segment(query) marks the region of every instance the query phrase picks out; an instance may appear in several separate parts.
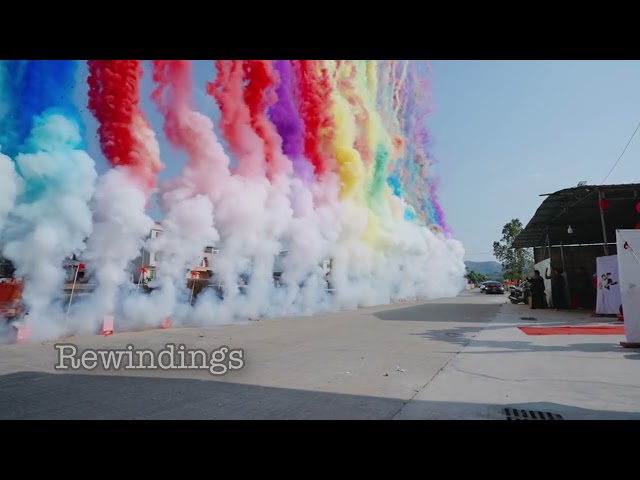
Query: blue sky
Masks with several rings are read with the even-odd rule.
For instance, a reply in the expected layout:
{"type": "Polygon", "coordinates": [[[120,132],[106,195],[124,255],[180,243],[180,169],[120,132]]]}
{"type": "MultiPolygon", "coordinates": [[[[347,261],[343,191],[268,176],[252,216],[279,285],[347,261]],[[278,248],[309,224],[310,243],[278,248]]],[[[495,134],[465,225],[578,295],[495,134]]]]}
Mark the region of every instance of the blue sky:
{"type": "MultiPolygon", "coordinates": [[[[467,251],[467,260],[493,260],[492,243],[500,238],[502,226],[512,218],[520,218],[526,225],[543,199],[538,195],[577,185],[582,180],[599,185],[610,170],[640,120],[640,61],[456,61],[432,60],[434,110],[428,121],[431,130],[432,152],[439,162],[433,169],[441,179],[440,200],[448,223],[467,251]]],[[[162,121],[150,99],[151,78],[148,73],[143,80],[143,109],[159,136],[165,168],[161,178],[175,176],[184,164],[185,156],[165,142],[162,133],[162,121]]],[[[205,83],[215,77],[213,61],[194,61],[197,106],[200,111],[217,119],[219,115],[215,102],[204,93],[205,83]]],[[[634,140],[606,183],[625,183],[639,181],[640,134],[634,140]]],[[[96,161],[101,173],[107,168],[97,142],[95,121],[85,108],[83,112],[89,138],[89,152],[96,161]]],[[[79,104],[86,105],[86,72],[81,72],[77,92],[79,104]]],[[[160,213],[155,209],[150,212],[156,219],[160,213]]]]}
{"type": "MultiPolygon", "coordinates": [[[[538,195],[574,186],[582,180],[595,184],[601,183],[619,156],[640,121],[640,61],[433,61],[433,100],[436,109],[429,121],[433,142],[432,152],[439,162],[435,168],[441,179],[440,200],[455,237],[462,241],[467,252],[466,260],[493,260],[492,242],[500,239],[502,226],[514,217],[527,224],[544,198],[538,195]]],[[[640,132],[605,183],[630,183],[639,181],[640,132]]]]}

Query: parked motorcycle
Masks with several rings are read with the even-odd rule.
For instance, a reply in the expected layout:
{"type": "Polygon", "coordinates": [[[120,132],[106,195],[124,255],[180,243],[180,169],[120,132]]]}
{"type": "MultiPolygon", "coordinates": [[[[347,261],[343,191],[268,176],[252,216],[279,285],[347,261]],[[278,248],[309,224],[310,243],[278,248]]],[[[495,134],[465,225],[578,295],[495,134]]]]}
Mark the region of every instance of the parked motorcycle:
{"type": "Polygon", "coordinates": [[[528,279],[516,287],[512,286],[510,289],[509,299],[513,304],[517,304],[521,303],[528,304],[531,292],[530,291],[530,283],[528,279]]]}

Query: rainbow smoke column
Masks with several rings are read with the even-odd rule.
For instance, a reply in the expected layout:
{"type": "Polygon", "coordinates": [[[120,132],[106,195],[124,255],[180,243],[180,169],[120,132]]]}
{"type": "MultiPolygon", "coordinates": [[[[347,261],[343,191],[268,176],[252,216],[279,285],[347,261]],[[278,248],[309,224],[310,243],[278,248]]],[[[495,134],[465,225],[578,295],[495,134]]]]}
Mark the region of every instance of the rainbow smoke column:
{"type": "MultiPolygon", "coordinates": [[[[145,317],[145,323],[156,324],[169,314],[175,322],[217,323],[261,315],[302,314],[385,303],[400,297],[440,297],[458,294],[464,283],[463,246],[452,237],[438,198],[426,118],[430,112],[430,71],[427,63],[393,60],[216,60],[197,64],[208,77],[196,76],[193,62],[182,60],[152,60],[153,92],[142,91],[143,60],[92,60],[88,61],[89,109],[98,123],[99,147],[111,168],[96,182],[90,160],[80,156],[83,134],[69,88],[73,86],[71,64],[23,61],[4,63],[0,76],[0,109],[1,181],[11,185],[0,193],[0,229],[9,242],[5,250],[27,275],[55,278],[44,290],[34,281],[29,300],[43,308],[50,303],[62,256],[83,249],[82,239],[89,236],[83,256],[99,284],[83,316],[116,314],[116,329],[126,329],[145,317]],[[223,298],[204,293],[192,307],[183,296],[186,270],[197,264],[204,246],[219,247],[211,268],[224,290],[223,298]],[[143,247],[164,255],[158,266],[155,293],[143,299],[130,284],[131,266],[143,247]],[[160,159],[163,140],[187,154],[187,165],[173,178],[169,178],[160,159]],[[147,212],[157,190],[166,236],[155,242],[145,240],[154,222],[147,212]],[[154,132],[141,106],[148,95],[154,102],[163,127],[154,132]],[[55,238],[45,251],[51,269],[44,272],[23,252],[42,247],[55,238]],[[195,97],[218,109],[220,114],[208,119],[195,97]],[[86,204],[92,193],[93,230],[86,204]],[[45,154],[57,161],[28,160],[45,154]],[[62,217],[52,214],[53,207],[67,211],[62,217]],[[63,219],[44,233],[55,217],[63,219]]],[[[166,151],[164,161],[172,164],[171,151],[166,151]]]]}
{"type": "Polygon", "coordinates": [[[437,198],[438,179],[430,171],[433,160],[428,150],[430,142],[425,120],[430,111],[430,71],[427,64],[422,62],[405,62],[392,64],[393,99],[396,121],[401,125],[400,132],[403,140],[404,150],[402,158],[398,161],[388,180],[396,195],[404,197],[411,208],[405,213],[408,220],[418,216],[422,222],[440,227],[449,234],[449,229],[445,221],[444,214],[437,198]]]}
{"type": "Polygon", "coordinates": [[[84,248],[84,240],[92,233],[92,217],[88,204],[93,193],[96,174],[93,161],[84,150],[85,146],[83,126],[76,106],[73,101],[73,91],[78,63],[74,61],[30,61],[6,61],[1,64],[2,92],[6,110],[0,122],[0,129],[3,133],[2,148],[15,162],[15,171],[19,174],[17,195],[5,229],[2,233],[6,243],[3,254],[13,262],[17,269],[17,275],[25,278],[24,300],[30,312],[30,321],[34,324],[36,337],[62,333],[64,327],[60,316],[63,311],[54,309],[54,301],[63,296],[64,271],[63,264],[66,257],[81,253],[84,248]]]}

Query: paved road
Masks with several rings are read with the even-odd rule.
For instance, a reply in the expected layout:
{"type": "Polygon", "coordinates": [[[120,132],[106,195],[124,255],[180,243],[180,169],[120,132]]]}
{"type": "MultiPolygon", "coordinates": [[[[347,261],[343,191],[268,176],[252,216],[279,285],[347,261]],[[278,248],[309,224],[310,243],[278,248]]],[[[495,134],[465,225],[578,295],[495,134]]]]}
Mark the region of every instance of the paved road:
{"type": "Polygon", "coordinates": [[[204,370],[103,370],[68,372],[56,371],[57,355],[53,343],[0,346],[0,419],[389,419],[402,417],[402,411],[499,311],[507,301],[506,296],[490,296],[471,291],[454,298],[413,304],[392,305],[326,315],[277,319],[207,329],[189,328],[117,334],[111,337],[76,337],[71,339],[80,351],[90,348],[125,348],[129,343],[137,349],[148,348],[158,352],[168,343],[183,344],[189,349],[201,348],[211,352],[223,345],[244,350],[244,368],[217,377],[204,370]]]}
{"type": "Polygon", "coordinates": [[[452,361],[393,418],[400,420],[417,419],[507,419],[505,409],[523,411],[529,416],[562,418],[568,420],[640,420],[640,349],[628,349],[620,347],[620,342],[626,339],[624,333],[587,335],[583,334],[529,335],[518,327],[578,327],[603,326],[624,331],[624,326],[616,318],[596,317],[589,311],[530,310],[527,305],[503,305],[494,320],[474,337],[452,361]]]}

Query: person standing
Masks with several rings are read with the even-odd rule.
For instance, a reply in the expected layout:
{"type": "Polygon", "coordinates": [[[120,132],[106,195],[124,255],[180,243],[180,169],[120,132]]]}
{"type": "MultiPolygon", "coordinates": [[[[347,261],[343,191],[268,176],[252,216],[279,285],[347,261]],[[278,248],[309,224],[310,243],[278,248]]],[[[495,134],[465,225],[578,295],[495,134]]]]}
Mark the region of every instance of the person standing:
{"type": "Polygon", "coordinates": [[[566,285],[564,276],[562,274],[562,270],[558,268],[553,268],[551,276],[548,273],[548,267],[545,271],[545,278],[551,280],[552,305],[557,311],[561,309],[566,309],[566,285]]]}
{"type": "Polygon", "coordinates": [[[547,307],[545,295],[545,287],[544,280],[540,274],[539,270],[534,270],[534,274],[530,280],[531,304],[531,309],[541,309],[547,307]]]}
{"type": "Polygon", "coordinates": [[[576,279],[576,288],[579,299],[580,304],[580,308],[585,309],[593,309],[593,296],[592,281],[590,276],[586,271],[584,267],[580,266],[577,270],[576,279]]]}

